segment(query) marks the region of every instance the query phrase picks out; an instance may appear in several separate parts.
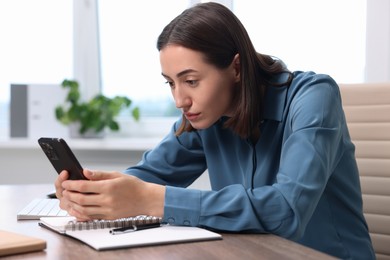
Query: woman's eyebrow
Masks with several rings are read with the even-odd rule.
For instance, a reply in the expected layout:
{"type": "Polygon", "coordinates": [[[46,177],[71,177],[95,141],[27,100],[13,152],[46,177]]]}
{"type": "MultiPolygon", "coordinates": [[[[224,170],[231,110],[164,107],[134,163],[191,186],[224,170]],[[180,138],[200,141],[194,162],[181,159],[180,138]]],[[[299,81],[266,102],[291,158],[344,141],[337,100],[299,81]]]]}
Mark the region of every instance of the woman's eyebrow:
{"type": "MultiPolygon", "coordinates": [[[[192,72],[196,72],[196,70],[192,69],[188,69],[184,70],[176,74],[176,77],[180,77],[184,75],[192,72]]],[[[170,78],[169,76],[164,74],[165,73],[161,73],[162,76],[166,78],[170,78]]]]}

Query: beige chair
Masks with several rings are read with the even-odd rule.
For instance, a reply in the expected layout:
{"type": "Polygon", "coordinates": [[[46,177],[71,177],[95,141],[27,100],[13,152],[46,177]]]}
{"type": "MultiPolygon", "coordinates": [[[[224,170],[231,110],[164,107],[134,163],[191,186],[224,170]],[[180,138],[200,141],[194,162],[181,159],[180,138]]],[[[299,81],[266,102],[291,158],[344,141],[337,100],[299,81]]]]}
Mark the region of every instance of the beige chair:
{"type": "Polygon", "coordinates": [[[364,213],[367,220],[377,259],[390,259],[390,83],[384,83],[372,84],[368,83],[360,84],[340,84],[340,88],[343,102],[343,106],[352,140],[356,147],[356,156],[359,169],[363,198],[364,213]]]}

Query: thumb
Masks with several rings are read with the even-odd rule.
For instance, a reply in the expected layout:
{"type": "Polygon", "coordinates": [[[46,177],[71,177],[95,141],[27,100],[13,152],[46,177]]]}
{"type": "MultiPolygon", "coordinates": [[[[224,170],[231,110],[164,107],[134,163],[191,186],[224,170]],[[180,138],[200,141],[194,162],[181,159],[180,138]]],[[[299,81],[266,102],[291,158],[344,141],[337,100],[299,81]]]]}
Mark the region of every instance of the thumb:
{"type": "Polygon", "coordinates": [[[115,178],[115,174],[111,172],[106,172],[93,170],[85,169],[83,171],[84,176],[89,180],[93,180],[95,181],[100,180],[104,180],[111,179],[115,178]]]}

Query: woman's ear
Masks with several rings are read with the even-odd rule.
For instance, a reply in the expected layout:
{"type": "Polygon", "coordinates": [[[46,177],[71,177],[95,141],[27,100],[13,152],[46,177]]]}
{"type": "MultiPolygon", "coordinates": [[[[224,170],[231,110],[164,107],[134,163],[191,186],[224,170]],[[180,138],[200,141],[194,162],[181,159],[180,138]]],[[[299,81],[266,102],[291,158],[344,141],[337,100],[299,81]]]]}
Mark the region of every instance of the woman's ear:
{"type": "Polygon", "coordinates": [[[232,64],[235,74],[235,78],[236,82],[239,82],[240,80],[240,60],[238,52],[234,57],[233,62],[232,60],[232,64]]]}

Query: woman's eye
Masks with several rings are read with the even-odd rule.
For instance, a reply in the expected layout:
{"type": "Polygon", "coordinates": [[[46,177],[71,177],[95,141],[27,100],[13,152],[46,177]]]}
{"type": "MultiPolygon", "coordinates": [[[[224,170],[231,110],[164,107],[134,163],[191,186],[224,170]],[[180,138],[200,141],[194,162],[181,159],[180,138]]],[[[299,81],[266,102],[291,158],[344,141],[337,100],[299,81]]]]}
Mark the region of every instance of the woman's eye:
{"type": "Polygon", "coordinates": [[[174,87],[174,83],[171,81],[166,81],[165,84],[168,84],[172,89],[174,87]]]}
{"type": "Polygon", "coordinates": [[[189,86],[194,87],[197,85],[198,81],[196,80],[186,80],[186,82],[189,86]]]}

